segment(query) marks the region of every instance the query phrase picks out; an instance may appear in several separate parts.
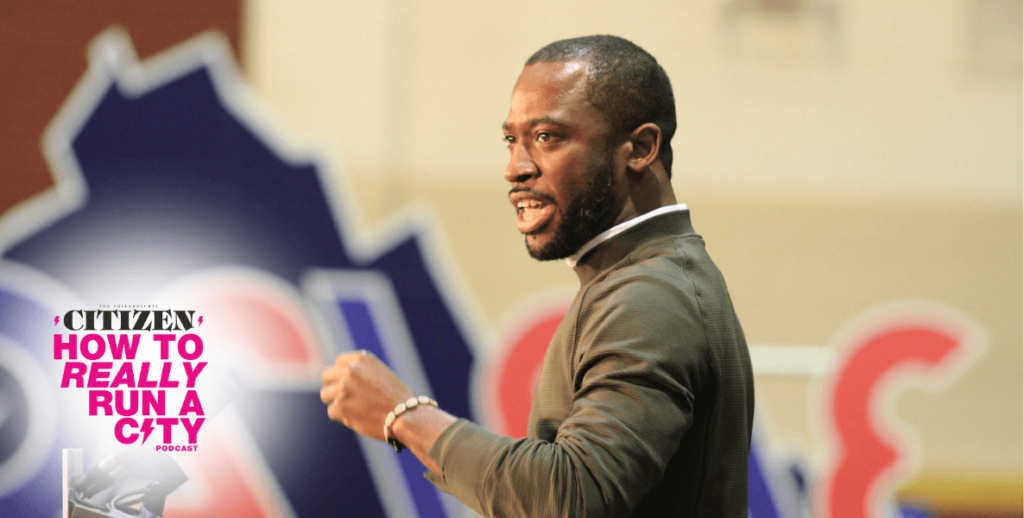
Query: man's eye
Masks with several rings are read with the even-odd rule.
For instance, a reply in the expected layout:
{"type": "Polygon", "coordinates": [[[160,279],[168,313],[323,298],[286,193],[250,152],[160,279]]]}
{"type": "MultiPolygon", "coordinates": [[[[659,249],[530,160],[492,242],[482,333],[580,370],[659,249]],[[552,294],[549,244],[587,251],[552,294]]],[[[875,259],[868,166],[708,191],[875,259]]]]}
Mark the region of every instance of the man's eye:
{"type": "Polygon", "coordinates": [[[503,140],[509,145],[513,144],[515,141],[515,137],[510,135],[504,135],[503,140]]]}
{"type": "Polygon", "coordinates": [[[551,137],[550,133],[542,132],[537,134],[536,139],[536,140],[540,142],[544,142],[548,141],[551,137]]]}

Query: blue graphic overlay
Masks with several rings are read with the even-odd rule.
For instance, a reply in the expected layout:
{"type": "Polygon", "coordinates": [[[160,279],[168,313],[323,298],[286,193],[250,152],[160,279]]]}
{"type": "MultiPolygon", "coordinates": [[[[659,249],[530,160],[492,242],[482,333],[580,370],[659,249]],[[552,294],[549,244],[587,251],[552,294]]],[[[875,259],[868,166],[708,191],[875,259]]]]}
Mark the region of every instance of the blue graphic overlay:
{"type": "Polygon", "coordinates": [[[748,509],[750,518],[787,518],[780,513],[775,498],[771,492],[761,456],[756,442],[752,444],[748,464],[748,509]]]}
{"type": "MultiPolygon", "coordinates": [[[[393,365],[390,356],[381,343],[375,322],[365,302],[356,300],[340,300],[338,305],[357,347],[371,352],[388,365],[393,365]]],[[[408,451],[403,451],[399,456],[402,472],[413,496],[416,508],[422,517],[447,517],[440,501],[437,489],[422,476],[426,470],[417,458],[408,451]]]]}
{"type": "Polygon", "coordinates": [[[380,517],[385,515],[366,460],[360,452],[355,432],[325,419],[324,406],[318,395],[302,392],[276,392],[254,391],[234,403],[245,417],[251,433],[266,461],[273,469],[274,473],[297,516],[304,518],[350,516],[380,517]]]}
{"type": "MultiPolygon", "coordinates": [[[[32,421],[31,404],[55,405],[56,401],[34,401],[31,389],[21,384],[12,372],[25,367],[6,363],[0,355],[0,403],[3,413],[0,423],[0,480],[8,491],[0,499],[0,516],[51,516],[60,508],[61,472],[51,468],[61,464],[60,450],[49,444],[33,444],[33,435],[39,433],[38,427],[46,424],[32,421]],[[25,449],[42,449],[43,458],[35,473],[17,473],[10,468],[15,456],[26,454],[25,449]]],[[[0,339],[24,351],[40,370],[51,361],[52,349],[38,345],[52,343],[52,335],[47,329],[53,327],[53,314],[27,295],[0,286],[0,339]]],[[[63,430],[58,430],[57,443],[63,440],[63,430]]]]}

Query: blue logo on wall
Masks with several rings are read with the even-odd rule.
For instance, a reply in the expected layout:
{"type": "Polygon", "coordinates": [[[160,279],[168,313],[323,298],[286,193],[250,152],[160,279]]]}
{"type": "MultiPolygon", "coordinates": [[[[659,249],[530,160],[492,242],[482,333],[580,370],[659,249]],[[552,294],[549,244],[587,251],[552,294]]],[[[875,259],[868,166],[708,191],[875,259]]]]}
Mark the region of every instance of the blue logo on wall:
{"type": "MultiPolygon", "coordinates": [[[[371,237],[351,224],[353,217],[341,203],[349,195],[319,155],[287,146],[247,92],[220,37],[204,35],[139,65],[126,35],[110,30],[98,36],[90,51],[90,68],[46,133],[43,146],[55,178],[55,188],[5,214],[0,223],[3,280],[0,284],[0,393],[5,398],[0,421],[0,516],[54,516],[60,507],[60,448],[87,446],[92,441],[33,407],[56,408],[54,385],[36,387],[14,374],[27,363],[40,372],[50,369],[54,317],[68,299],[77,298],[85,306],[147,302],[184,278],[215,278],[220,271],[241,290],[264,296],[259,284],[244,287],[246,276],[282,286],[309,321],[301,325],[317,330],[319,351],[298,356],[317,360],[303,375],[264,380],[259,375],[231,377],[237,390],[226,407],[244,423],[261,471],[279,501],[270,506],[280,514],[299,516],[450,516],[460,507],[421,476],[425,470],[408,451],[396,456],[386,444],[368,441],[329,419],[319,397],[318,371],[340,351],[367,348],[393,367],[417,392],[431,395],[453,414],[471,417],[470,375],[474,360],[471,332],[444,277],[444,268],[423,217],[371,237]],[[443,340],[444,356],[435,352],[439,338],[443,340]]],[[[272,358],[261,363],[275,377],[272,358]]],[[[225,289],[215,281],[209,290],[225,289]]]]}

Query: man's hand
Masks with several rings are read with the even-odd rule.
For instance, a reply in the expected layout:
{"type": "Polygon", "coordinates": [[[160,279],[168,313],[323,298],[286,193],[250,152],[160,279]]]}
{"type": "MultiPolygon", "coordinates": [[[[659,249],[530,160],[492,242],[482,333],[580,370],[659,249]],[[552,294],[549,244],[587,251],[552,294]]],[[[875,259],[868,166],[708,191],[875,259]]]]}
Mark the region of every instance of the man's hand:
{"type": "Polygon", "coordinates": [[[322,372],[321,400],[328,406],[328,416],[333,420],[340,422],[360,434],[373,439],[384,441],[383,428],[385,417],[400,403],[416,395],[396,375],[373,354],[364,350],[340,355],[336,358],[334,366],[326,369],[322,372]]]}

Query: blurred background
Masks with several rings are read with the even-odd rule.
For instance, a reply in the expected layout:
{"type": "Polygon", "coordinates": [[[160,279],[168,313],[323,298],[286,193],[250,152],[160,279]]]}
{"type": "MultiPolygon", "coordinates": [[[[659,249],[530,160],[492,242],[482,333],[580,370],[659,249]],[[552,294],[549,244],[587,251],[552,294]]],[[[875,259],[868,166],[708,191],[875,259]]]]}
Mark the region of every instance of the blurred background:
{"type": "Polygon", "coordinates": [[[657,57],[674,84],[678,113],[673,182],[678,199],[690,206],[695,227],[726,278],[748,340],[754,346],[759,436],[768,458],[798,459],[811,474],[830,461],[830,443],[820,401],[850,331],[865,315],[939,308],[979,330],[979,352],[943,381],[924,388],[911,384],[885,393],[886,414],[908,438],[913,457],[891,488],[895,498],[942,517],[1022,516],[1024,334],[1022,330],[1022,194],[1022,1],[1016,0],[904,1],[785,0],[522,2],[507,4],[451,0],[358,2],[269,0],[146,2],[111,0],[96,2],[1,0],[0,5],[0,157],[0,213],[11,212],[54,184],[40,146],[40,137],[87,68],[87,44],[110,25],[124,28],[142,60],[209,29],[227,36],[251,94],[274,117],[282,139],[325,151],[354,225],[372,234],[402,219],[411,206],[432,217],[446,275],[478,332],[471,347],[484,357],[516,339],[521,329],[566,306],[579,283],[562,262],[538,263],[527,257],[501,177],[507,157],[500,131],[513,85],[528,55],[551,41],[599,32],[627,37],[657,57]]]}

